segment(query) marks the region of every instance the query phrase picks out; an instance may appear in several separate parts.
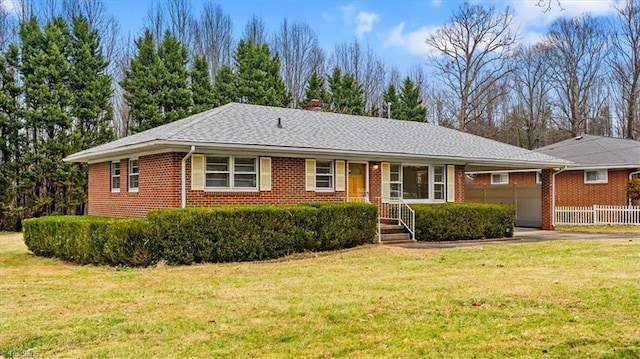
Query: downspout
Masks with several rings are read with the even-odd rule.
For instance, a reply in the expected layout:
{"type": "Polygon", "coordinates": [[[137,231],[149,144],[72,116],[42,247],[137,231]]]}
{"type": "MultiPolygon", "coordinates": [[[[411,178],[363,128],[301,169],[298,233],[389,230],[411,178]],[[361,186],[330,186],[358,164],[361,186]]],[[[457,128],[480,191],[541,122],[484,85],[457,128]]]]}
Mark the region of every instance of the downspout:
{"type": "Polygon", "coordinates": [[[552,178],[552,189],[551,187],[552,195],[552,226],[555,230],[555,219],[556,221],[555,212],[556,192],[555,183],[555,179],[556,175],[563,172],[567,170],[569,168],[566,166],[559,171],[553,173],[552,178]]]}
{"type": "MultiPolygon", "coordinates": [[[[634,175],[640,174],[640,170],[633,172],[630,173],[628,177],[629,177],[629,181],[631,181],[634,175]]],[[[629,201],[628,205],[630,206],[632,205],[632,201],[630,197],[630,195],[628,199],[629,201]]]]}
{"type": "Polygon", "coordinates": [[[191,156],[195,151],[195,146],[192,145],[190,150],[183,158],[181,162],[181,208],[185,208],[186,206],[186,162],[191,156]]]}

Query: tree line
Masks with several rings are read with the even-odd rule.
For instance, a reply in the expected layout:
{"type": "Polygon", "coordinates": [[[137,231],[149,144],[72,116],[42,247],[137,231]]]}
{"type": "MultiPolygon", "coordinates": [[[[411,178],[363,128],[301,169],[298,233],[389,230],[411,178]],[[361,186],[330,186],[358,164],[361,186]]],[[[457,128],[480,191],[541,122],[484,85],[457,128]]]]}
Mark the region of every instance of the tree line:
{"type": "Polygon", "coordinates": [[[16,228],[21,218],[57,213],[85,213],[87,179],[86,166],[61,162],[68,154],[232,102],[299,108],[304,108],[314,99],[320,100],[325,111],[435,123],[532,149],[581,133],[640,138],[639,106],[640,56],[640,0],[629,0],[619,4],[615,16],[606,19],[584,16],[555,20],[541,41],[533,45],[520,45],[513,9],[463,3],[426,41],[434,55],[402,73],[392,64],[383,62],[368,45],[356,41],[338,44],[330,51],[320,48],[317,34],[307,23],[283,20],[277,30],[268,32],[261,17],[252,16],[237,39],[233,32],[233,21],[220,5],[207,2],[196,15],[187,0],[167,0],[150,8],[140,35],[122,35],[117,20],[107,12],[101,0],[69,0],[40,2],[15,0],[19,10],[15,15],[0,9],[0,228],[16,228]]]}

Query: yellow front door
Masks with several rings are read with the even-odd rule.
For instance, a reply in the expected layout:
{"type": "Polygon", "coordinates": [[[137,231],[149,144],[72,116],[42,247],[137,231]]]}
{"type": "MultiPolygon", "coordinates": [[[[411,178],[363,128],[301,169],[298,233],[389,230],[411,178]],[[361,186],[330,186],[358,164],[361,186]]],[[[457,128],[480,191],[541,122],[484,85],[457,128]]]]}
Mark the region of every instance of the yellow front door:
{"type": "Polygon", "coordinates": [[[356,163],[349,163],[348,170],[348,195],[350,199],[364,199],[366,192],[366,164],[356,163]]]}

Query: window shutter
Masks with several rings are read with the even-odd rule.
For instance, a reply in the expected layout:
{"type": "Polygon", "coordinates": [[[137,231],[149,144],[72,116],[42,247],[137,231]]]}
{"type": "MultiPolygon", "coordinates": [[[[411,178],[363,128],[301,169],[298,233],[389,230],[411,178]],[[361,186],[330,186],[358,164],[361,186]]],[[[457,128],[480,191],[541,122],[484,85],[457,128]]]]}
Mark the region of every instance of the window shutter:
{"type": "Polygon", "coordinates": [[[345,191],[345,161],[343,160],[337,160],[335,163],[335,190],[338,191],[345,191]]]}
{"type": "Polygon", "coordinates": [[[271,172],[271,157],[260,157],[260,185],[259,187],[260,191],[271,191],[272,184],[271,177],[272,179],[271,172]]]}
{"type": "Polygon", "coordinates": [[[316,186],[315,187],[316,177],[315,179],[316,172],[315,165],[316,163],[314,159],[307,159],[305,160],[306,170],[305,174],[306,184],[306,190],[309,191],[314,191],[316,186]]]}
{"type": "Polygon", "coordinates": [[[381,197],[383,201],[388,201],[390,198],[390,163],[386,162],[382,162],[381,165],[381,197]]]}
{"type": "Polygon", "coordinates": [[[447,165],[447,202],[455,202],[455,190],[456,186],[455,181],[456,183],[455,176],[455,166],[453,165],[447,165]]]}
{"type": "Polygon", "coordinates": [[[204,155],[200,154],[193,154],[191,157],[191,190],[204,190],[204,155]]]}

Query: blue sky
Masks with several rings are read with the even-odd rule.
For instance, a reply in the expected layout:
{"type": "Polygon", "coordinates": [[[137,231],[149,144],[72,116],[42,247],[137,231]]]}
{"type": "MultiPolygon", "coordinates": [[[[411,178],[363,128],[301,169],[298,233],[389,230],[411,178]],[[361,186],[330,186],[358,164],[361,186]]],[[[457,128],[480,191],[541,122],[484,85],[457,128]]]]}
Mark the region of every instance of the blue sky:
{"type": "MultiPolygon", "coordinates": [[[[330,52],[336,44],[359,39],[363,44],[371,46],[378,55],[388,63],[397,65],[401,70],[405,70],[412,65],[426,62],[428,50],[423,40],[438,27],[449,19],[453,10],[461,5],[464,1],[452,0],[390,1],[391,0],[331,1],[266,1],[246,0],[226,1],[217,1],[225,12],[231,16],[234,24],[234,37],[239,37],[246,22],[254,14],[262,17],[269,33],[275,31],[285,17],[293,22],[307,22],[317,33],[321,47],[330,52]]],[[[607,15],[612,13],[615,0],[560,0],[563,9],[558,8],[556,0],[552,0],[552,10],[545,13],[536,4],[539,0],[470,0],[471,3],[479,2],[501,9],[508,5],[514,8],[517,14],[516,22],[523,42],[531,43],[540,39],[550,23],[561,16],[575,16],[587,11],[595,15],[607,15]]],[[[165,2],[156,0],[104,0],[109,12],[118,19],[124,34],[130,32],[137,35],[141,30],[149,9],[165,2]]],[[[190,2],[195,14],[201,9],[205,1],[199,0],[190,2]]],[[[17,0],[0,0],[6,8],[17,0]]]]}

